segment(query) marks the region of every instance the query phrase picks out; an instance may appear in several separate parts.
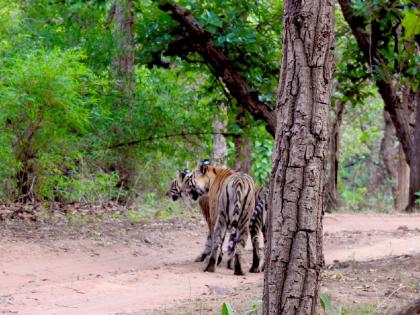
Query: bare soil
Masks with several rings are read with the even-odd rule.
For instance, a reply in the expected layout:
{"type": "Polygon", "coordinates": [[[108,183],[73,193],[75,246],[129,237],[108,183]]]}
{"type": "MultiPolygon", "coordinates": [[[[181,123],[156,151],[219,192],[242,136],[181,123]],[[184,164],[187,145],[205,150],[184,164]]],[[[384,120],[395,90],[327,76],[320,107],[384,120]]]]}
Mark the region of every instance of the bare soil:
{"type": "MultiPolygon", "coordinates": [[[[224,263],[213,273],[202,273],[203,263],[194,263],[194,259],[201,251],[207,229],[200,217],[161,223],[132,223],[122,220],[91,220],[86,217],[70,219],[64,216],[53,220],[7,220],[0,223],[0,314],[219,314],[223,302],[230,302],[238,315],[250,309],[251,300],[261,300],[263,274],[249,274],[242,277],[234,276],[224,263]]],[[[335,214],[324,216],[324,247],[326,266],[323,278],[322,290],[329,294],[334,304],[342,304],[354,314],[363,313],[363,304],[371,313],[387,314],[420,296],[420,215],[366,215],[335,214]]],[[[250,266],[251,253],[249,249],[246,257],[250,266]]]]}

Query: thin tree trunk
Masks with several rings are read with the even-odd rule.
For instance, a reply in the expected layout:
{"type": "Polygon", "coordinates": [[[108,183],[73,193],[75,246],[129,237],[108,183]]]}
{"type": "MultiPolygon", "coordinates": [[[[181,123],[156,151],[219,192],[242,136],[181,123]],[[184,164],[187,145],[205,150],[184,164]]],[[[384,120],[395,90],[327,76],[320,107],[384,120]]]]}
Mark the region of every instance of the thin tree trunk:
{"type": "Polygon", "coordinates": [[[227,116],[227,107],[222,104],[219,106],[220,114],[216,116],[213,122],[213,129],[214,133],[213,138],[213,155],[212,160],[217,164],[226,167],[227,165],[227,157],[228,153],[227,142],[225,137],[222,133],[226,131],[227,123],[228,123],[227,116]]]}
{"type": "MultiPolygon", "coordinates": [[[[116,48],[114,52],[112,67],[112,75],[115,81],[115,88],[118,93],[118,99],[114,105],[117,112],[121,108],[134,106],[133,97],[135,85],[134,76],[134,54],[135,50],[134,31],[134,17],[133,0],[113,0],[110,10],[109,20],[114,19],[114,30],[113,35],[116,48]]],[[[126,200],[120,200],[126,202],[132,199],[132,193],[136,180],[135,158],[132,153],[132,151],[122,148],[116,151],[116,155],[118,159],[111,168],[117,171],[120,180],[118,186],[123,188],[128,192],[126,200]]],[[[123,137],[124,131],[120,129],[125,123],[124,122],[114,125],[115,137],[123,137]]],[[[124,120],[132,117],[120,117],[124,120]]]]}
{"type": "Polygon", "coordinates": [[[398,189],[396,205],[396,211],[404,211],[408,205],[409,191],[409,184],[410,170],[409,166],[406,161],[405,154],[401,144],[399,145],[399,149],[398,184],[398,189]]]}
{"type": "MultiPolygon", "coordinates": [[[[250,137],[246,137],[243,131],[240,135],[234,136],[233,141],[235,149],[235,161],[234,168],[243,172],[248,173],[251,171],[252,165],[252,140],[250,137]]],[[[248,127],[246,121],[246,113],[243,109],[239,108],[236,117],[236,124],[240,127],[242,131],[246,130],[248,127]]]]}
{"type": "Polygon", "coordinates": [[[334,3],[321,0],[303,1],[286,0],[283,4],[285,8],[283,34],[283,55],[280,81],[277,98],[277,115],[276,144],[274,149],[269,202],[269,235],[266,250],[267,261],[264,281],[263,314],[317,314],[322,267],[324,263],[322,251],[322,222],[325,163],[328,148],[329,128],[328,119],[332,85],[332,75],[335,67],[334,52],[334,3]]]}
{"type": "Polygon", "coordinates": [[[388,112],[384,110],[383,112],[384,120],[384,134],[383,138],[381,142],[380,151],[384,172],[384,178],[390,182],[391,186],[391,190],[393,199],[394,207],[396,210],[398,208],[397,201],[397,196],[398,194],[396,182],[397,176],[397,167],[395,159],[396,153],[394,149],[394,141],[395,129],[393,125],[392,121],[388,112]]]}
{"type": "Polygon", "coordinates": [[[415,194],[420,192],[420,91],[417,91],[415,99],[414,104],[416,104],[416,113],[414,133],[414,146],[411,153],[410,175],[410,179],[409,200],[407,208],[406,207],[407,212],[412,212],[420,210],[420,204],[415,202],[420,196],[415,194]]]}
{"type": "Polygon", "coordinates": [[[116,87],[121,95],[121,105],[128,105],[131,103],[134,89],[134,54],[135,50],[134,33],[134,21],[133,0],[114,0],[110,13],[114,15],[115,25],[114,38],[117,47],[114,55],[112,68],[114,77],[116,82],[116,87]]]}
{"type": "Polygon", "coordinates": [[[337,101],[336,106],[334,110],[335,116],[331,125],[331,130],[329,150],[329,171],[325,194],[325,211],[330,212],[337,209],[339,205],[338,186],[338,177],[339,155],[339,151],[342,119],[344,111],[344,102],[337,101]]]}

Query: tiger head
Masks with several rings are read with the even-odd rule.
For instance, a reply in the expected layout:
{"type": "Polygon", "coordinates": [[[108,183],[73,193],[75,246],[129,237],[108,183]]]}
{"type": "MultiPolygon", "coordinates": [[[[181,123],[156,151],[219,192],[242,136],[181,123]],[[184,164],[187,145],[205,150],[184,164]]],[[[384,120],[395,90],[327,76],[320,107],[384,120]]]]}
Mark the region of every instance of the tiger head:
{"type": "Polygon", "coordinates": [[[171,182],[169,190],[165,193],[166,196],[173,201],[175,201],[179,198],[181,198],[183,193],[185,190],[185,183],[188,178],[192,175],[192,173],[189,169],[185,169],[183,170],[179,170],[176,178],[173,180],[171,182]]]}
{"type": "Polygon", "coordinates": [[[213,166],[209,160],[204,160],[199,162],[195,170],[193,171],[191,176],[186,183],[186,191],[195,201],[201,196],[208,193],[211,183],[213,182],[217,172],[214,172],[215,166],[213,166]]]}

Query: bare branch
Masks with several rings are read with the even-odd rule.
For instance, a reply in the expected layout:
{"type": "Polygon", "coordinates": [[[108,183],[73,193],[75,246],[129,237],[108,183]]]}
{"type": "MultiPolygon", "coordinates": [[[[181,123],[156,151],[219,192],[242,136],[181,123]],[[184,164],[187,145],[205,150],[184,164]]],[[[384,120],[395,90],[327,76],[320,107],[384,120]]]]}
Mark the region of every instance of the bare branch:
{"type": "Polygon", "coordinates": [[[178,137],[196,136],[213,135],[234,136],[239,135],[236,133],[222,132],[218,133],[206,132],[181,132],[183,133],[173,134],[168,134],[160,136],[152,136],[142,139],[133,140],[128,142],[120,143],[109,146],[108,148],[111,149],[128,146],[131,146],[139,144],[144,142],[160,140],[169,138],[178,137]]]}

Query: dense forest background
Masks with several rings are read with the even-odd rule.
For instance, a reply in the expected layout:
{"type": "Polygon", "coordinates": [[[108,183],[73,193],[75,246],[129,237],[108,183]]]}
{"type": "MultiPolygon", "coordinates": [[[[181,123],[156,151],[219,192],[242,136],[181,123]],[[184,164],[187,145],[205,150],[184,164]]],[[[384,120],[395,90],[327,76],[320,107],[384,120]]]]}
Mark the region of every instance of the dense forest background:
{"type": "MultiPolygon", "coordinates": [[[[173,208],[163,195],[179,168],[193,168],[198,160],[208,158],[251,172],[259,186],[267,184],[271,167],[273,140],[268,114],[274,107],[281,60],[282,2],[266,0],[256,1],[176,1],[179,6],[151,1],[53,1],[49,0],[15,1],[0,0],[0,177],[0,199],[4,201],[63,201],[100,202],[113,201],[139,204],[141,211],[173,208]],[[215,51],[223,56],[239,79],[232,83],[221,74],[217,58],[200,45],[208,44],[209,37],[215,51]],[[176,14],[180,7],[192,11],[192,29],[176,14]],[[247,96],[233,88],[235,83],[248,86],[247,96]]],[[[416,95],[420,80],[418,45],[419,11],[411,1],[390,2],[381,0],[352,2],[351,12],[371,38],[370,61],[344,16],[346,1],[342,0],[336,11],[337,49],[337,73],[331,115],[332,137],[328,170],[329,208],[359,211],[387,211],[405,208],[409,192],[409,171],[404,152],[411,146],[402,144],[393,125],[395,118],[384,110],[384,97],[379,82],[395,82],[396,90],[406,88],[416,95]]],[[[417,102],[415,96],[407,103],[413,113],[417,102]]],[[[414,120],[407,115],[413,129],[414,120]]]]}

